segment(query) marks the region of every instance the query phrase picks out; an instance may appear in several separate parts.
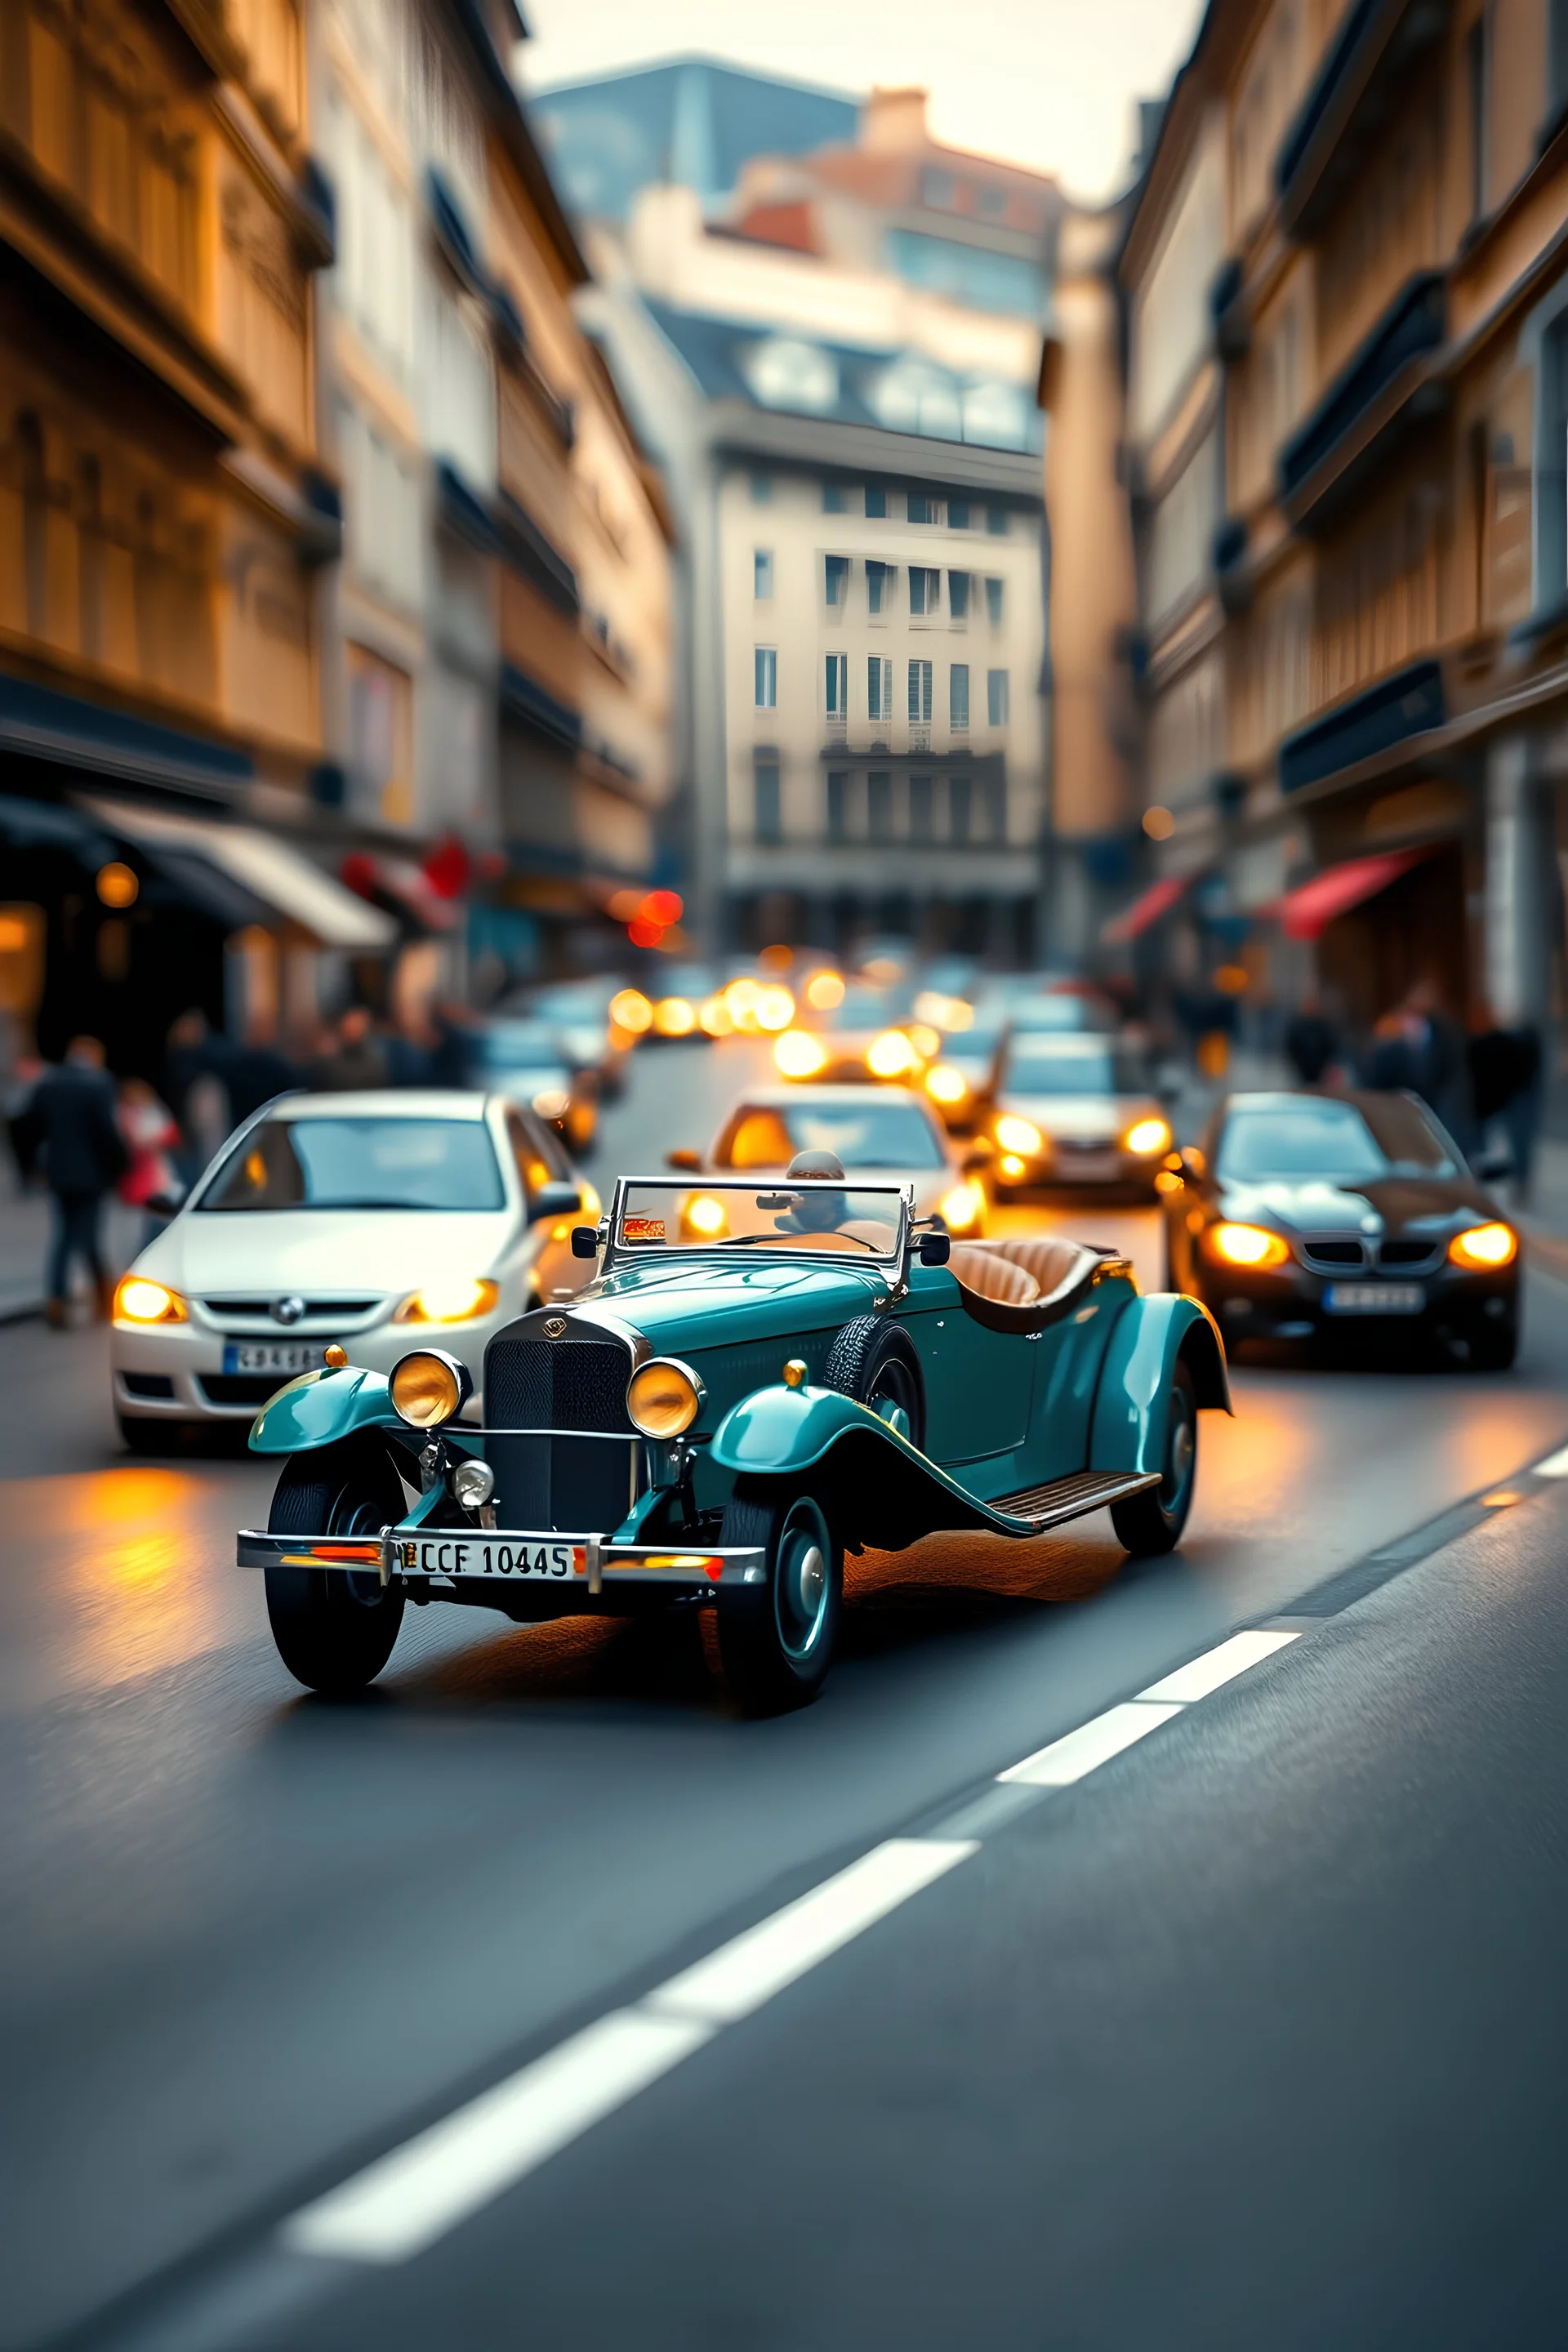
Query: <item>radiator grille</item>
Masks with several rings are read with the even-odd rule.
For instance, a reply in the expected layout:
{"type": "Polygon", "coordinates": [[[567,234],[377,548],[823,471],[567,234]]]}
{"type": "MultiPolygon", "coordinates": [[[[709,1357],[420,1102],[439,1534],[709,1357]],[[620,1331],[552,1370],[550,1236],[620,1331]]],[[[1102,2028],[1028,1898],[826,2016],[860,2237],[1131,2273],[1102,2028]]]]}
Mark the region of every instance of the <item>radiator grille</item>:
{"type": "Polygon", "coordinates": [[[484,1390],[485,1421],[491,1429],[556,1429],[621,1433],[632,1432],[624,1400],[632,1365],[627,1349],[612,1339],[550,1341],[501,1335],[492,1342],[486,1355],[484,1390]]]}

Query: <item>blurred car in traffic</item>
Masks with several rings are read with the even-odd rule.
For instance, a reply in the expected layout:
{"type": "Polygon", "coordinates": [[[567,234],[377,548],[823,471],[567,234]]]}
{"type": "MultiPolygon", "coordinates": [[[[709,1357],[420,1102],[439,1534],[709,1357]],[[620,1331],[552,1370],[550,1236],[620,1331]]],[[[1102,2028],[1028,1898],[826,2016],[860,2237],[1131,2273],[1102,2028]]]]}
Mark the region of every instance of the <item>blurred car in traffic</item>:
{"type": "MultiPolygon", "coordinates": [[[[773,1062],[782,1078],[796,1083],[874,1081],[908,1085],[919,1083],[926,1060],[906,1024],[895,1020],[887,992],[863,982],[839,979],[837,995],[827,987],[809,988],[792,1025],[779,1035],[773,1046],[773,1062]]],[[[941,1043],[933,1031],[929,1039],[933,1049],[941,1043]]]]}
{"type": "Polygon", "coordinates": [[[1156,1197],[1155,1177],[1173,1148],[1173,1131],[1163,1108],[1145,1080],[1141,1058],[1110,1035],[1025,1028],[1012,1029],[1001,1051],[987,1123],[995,1153],[989,1166],[993,1189],[998,1200],[1030,1188],[1091,1190],[1099,1199],[1145,1202],[1156,1197]]]}
{"type": "Polygon", "coordinates": [[[783,1172],[802,1150],[831,1151],[847,1174],[885,1174],[914,1186],[917,1215],[940,1214],[955,1238],[977,1238],[984,1230],[986,1196],[925,1102],[906,1088],[868,1088],[861,1085],[805,1085],[749,1090],[736,1100],[705,1156],[689,1150],[669,1152],[668,1165],[699,1172],[783,1172]]]}
{"type": "Polygon", "coordinates": [[[650,1022],[646,1034],[649,1042],[672,1043],[694,1040],[701,1043],[714,1034],[712,1027],[703,1025],[702,1011],[722,993],[719,975],[710,968],[693,964],[670,962],[649,973],[643,992],[650,1004],[650,1022]]]}
{"type": "Polygon", "coordinates": [[[571,1224],[600,1212],[596,1194],[580,1179],[551,1126],[500,1094],[407,1090],[279,1097],[236,1134],[168,1226],[142,1251],[116,1288],[110,1338],[111,1388],[122,1434],[134,1451],[163,1452],[190,1425],[246,1423],[284,1381],[323,1365],[328,1344],[342,1344],[354,1365],[384,1373],[422,1340],[461,1359],[479,1390],[487,1339],[528,1307],[578,1290],[594,1270],[571,1255],[571,1224]]]}
{"type": "MultiPolygon", "coordinates": [[[[1007,1020],[1000,1011],[984,1005],[976,1010],[963,1003],[962,1012],[969,1017],[962,1024],[942,1030],[938,1049],[922,1079],[925,1092],[951,1131],[961,1134],[972,1133],[983,1120],[991,1103],[998,1055],[1007,1034],[1007,1020]]],[[[959,1006],[952,1003],[944,1008],[951,1022],[959,1006]]],[[[917,1014],[922,1001],[916,999],[917,1014]]]]}
{"type": "Polygon", "coordinates": [[[599,1100],[616,1098],[625,1089],[626,1060],[641,1029],[629,1029],[616,1019],[611,1006],[620,994],[620,982],[613,977],[556,983],[533,992],[527,1003],[526,1013],[550,1025],[564,1045],[574,1068],[594,1073],[599,1100]]]}
{"type": "Polygon", "coordinates": [[[1227,1339],[1309,1340],[1353,1328],[1359,1336],[1397,1337],[1430,1352],[1462,1350],[1475,1369],[1504,1370],[1514,1361],[1520,1329],[1520,1237],[1436,1120],[1412,1095],[1355,1091],[1338,1097],[1304,1092],[1237,1094],[1218,1105],[1201,1148],[1183,1153],[1180,1173],[1163,1183],[1173,1281],[1210,1306],[1227,1339]]]}
{"type": "Polygon", "coordinates": [[[482,1090],[498,1092],[530,1108],[560,1133],[574,1154],[584,1155],[593,1147],[597,1127],[597,1080],[593,1069],[577,1066],[568,1041],[555,1026],[538,1018],[492,1018],[472,1034],[468,1055],[470,1078],[482,1090]]]}
{"type": "Polygon", "coordinates": [[[1121,1019],[1114,1004],[1092,991],[1058,988],[1016,997],[1006,1001],[1011,1027],[1017,1033],[1114,1034],[1121,1019]]]}

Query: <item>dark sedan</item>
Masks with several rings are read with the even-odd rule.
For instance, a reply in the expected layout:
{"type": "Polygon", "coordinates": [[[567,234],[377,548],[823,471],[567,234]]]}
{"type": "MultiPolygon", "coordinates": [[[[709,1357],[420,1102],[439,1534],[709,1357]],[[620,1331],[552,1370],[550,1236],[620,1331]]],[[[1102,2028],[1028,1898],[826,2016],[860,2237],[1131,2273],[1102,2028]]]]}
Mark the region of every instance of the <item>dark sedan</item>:
{"type": "Polygon", "coordinates": [[[1430,1351],[1461,1353],[1475,1369],[1503,1370],[1513,1362],[1519,1338],[1520,1240],[1448,1136],[1415,1097],[1405,1094],[1278,1092],[1235,1095],[1218,1105],[1201,1150],[1183,1154],[1182,1173],[1163,1173],[1173,1285],[1198,1296],[1216,1317],[1228,1344],[1246,1339],[1307,1340],[1357,1332],[1364,1339],[1400,1337],[1430,1351]]]}

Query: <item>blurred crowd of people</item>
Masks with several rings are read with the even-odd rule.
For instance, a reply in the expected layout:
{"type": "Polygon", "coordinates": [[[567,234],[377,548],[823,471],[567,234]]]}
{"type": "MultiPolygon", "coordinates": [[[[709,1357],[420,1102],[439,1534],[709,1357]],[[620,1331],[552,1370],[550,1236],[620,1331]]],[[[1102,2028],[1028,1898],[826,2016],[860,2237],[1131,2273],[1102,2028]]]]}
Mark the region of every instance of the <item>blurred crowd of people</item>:
{"type": "Polygon", "coordinates": [[[84,1269],[98,1316],[107,1320],[115,1287],[104,1257],[103,1217],[110,1198],[142,1213],[144,1241],[166,1222],[231,1132],[278,1095],[301,1089],[324,1092],[468,1084],[472,1016],[460,1007],[442,1005],[419,1021],[390,1024],[353,1005],[323,1033],[311,1057],[295,1062],[270,1045],[237,1041],[213,1030],[201,1010],[190,1009],[174,1023],[166,1039],[161,1088],[139,1075],[116,1079],[108,1072],[102,1043],[84,1034],[71,1040],[61,1063],[19,1062],[0,1107],[21,1190],[47,1192],[52,1213],[46,1271],[46,1314],[55,1328],[68,1322],[74,1267],[84,1269]]]}

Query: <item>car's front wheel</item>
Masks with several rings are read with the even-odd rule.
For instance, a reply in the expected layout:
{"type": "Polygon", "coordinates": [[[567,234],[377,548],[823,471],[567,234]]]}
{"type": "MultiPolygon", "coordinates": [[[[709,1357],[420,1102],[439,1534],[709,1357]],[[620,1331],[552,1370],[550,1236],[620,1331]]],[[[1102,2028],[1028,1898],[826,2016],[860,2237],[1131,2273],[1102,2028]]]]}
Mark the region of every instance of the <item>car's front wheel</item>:
{"type": "MultiPolygon", "coordinates": [[[[375,1570],[362,1574],[279,1566],[266,1570],[267,1607],[274,1639],[283,1663],[299,1682],[328,1696],[342,1696],[365,1687],[385,1665],[397,1637],[404,1608],[402,1589],[384,1589],[375,1570]]],[[[289,1459],[274,1493],[268,1531],[301,1535],[374,1535],[403,1517],[405,1505],[401,1480],[384,1446],[363,1436],[289,1459]]]]}
{"type": "Polygon", "coordinates": [[[1128,1552],[1136,1556],[1155,1555],[1172,1550],[1180,1540],[1193,1502],[1197,1464],[1197,1412],[1195,1385],[1186,1363],[1176,1361],[1167,1398],[1167,1432],[1162,1483],[1110,1507],[1115,1535],[1128,1552]]]}
{"type": "Polygon", "coordinates": [[[758,1549],[764,1555],[763,1581],[722,1589],[718,1597],[719,1645],[726,1680],[738,1705],[750,1716],[780,1713],[806,1704],[816,1697],[826,1679],[836,1645],[842,1608],[843,1551],[821,1501],[807,1492],[774,1489],[760,1483],[738,1486],[724,1511],[721,1545],[758,1549]]]}

